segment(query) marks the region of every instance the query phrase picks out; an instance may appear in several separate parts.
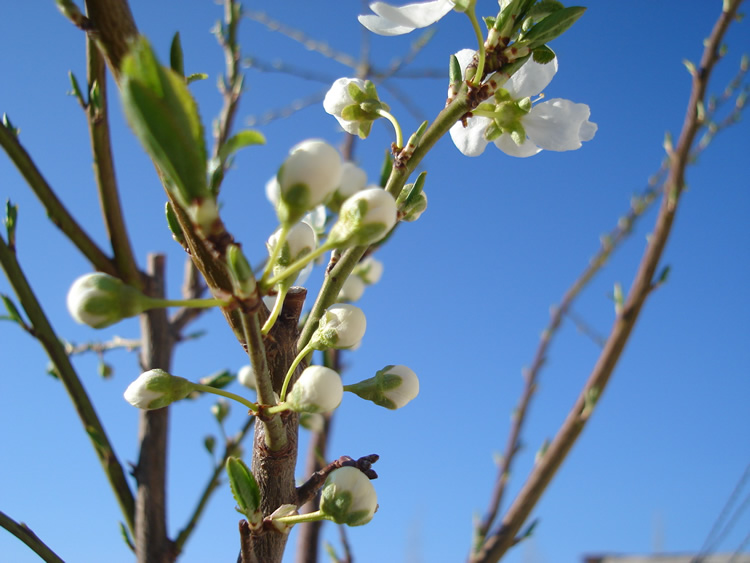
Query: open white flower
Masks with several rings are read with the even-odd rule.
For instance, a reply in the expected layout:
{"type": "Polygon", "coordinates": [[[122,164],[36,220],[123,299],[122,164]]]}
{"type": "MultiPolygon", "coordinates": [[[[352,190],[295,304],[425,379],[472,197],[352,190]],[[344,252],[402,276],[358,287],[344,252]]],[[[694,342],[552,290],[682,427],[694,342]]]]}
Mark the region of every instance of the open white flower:
{"type": "MultiPolygon", "coordinates": [[[[547,64],[540,64],[529,59],[488,102],[479,105],[465,127],[460,121],[451,128],[450,133],[454,143],[461,152],[468,156],[477,156],[483,153],[489,142],[493,142],[501,150],[510,156],[527,157],[538,153],[542,150],[562,151],[575,150],[581,147],[582,142],[593,139],[598,125],[589,121],[590,109],[588,105],[557,98],[533,105],[530,98],[539,94],[548,85],[558,68],[557,58],[547,64]]],[[[466,68],[474,52],[467,49],[456,54],[462,69],[466,68]]]]}
{"type": "Polygon", "coordinates": [[[374,33],[385,36],[390,36],[406,34],[418,28],[423,28],[433,24],[439,20],[454,8],[455,4],[453,0],[432,0],[432,1],[412,3],[400,7],[396,7],[383,2],[373,2],[368,6],[376,15],[360,15],[358,19],[362,25],[374,33]]]}

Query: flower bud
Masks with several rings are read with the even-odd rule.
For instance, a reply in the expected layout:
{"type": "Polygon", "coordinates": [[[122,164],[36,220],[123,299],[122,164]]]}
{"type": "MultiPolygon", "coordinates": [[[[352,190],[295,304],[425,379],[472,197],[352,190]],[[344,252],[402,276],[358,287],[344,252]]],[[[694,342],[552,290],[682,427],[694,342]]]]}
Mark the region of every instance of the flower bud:
{"type": "Polygon", "coordinates": [[[363,139],[369,135],[373,121],[380,117],[376,110],[382,109],[388,111],[388,106],[380,101],[375,86],[371,81],[367,81],[357,78],[347,78],[343,77],[336,80],[326,94],[323,104],[326,112],[334,116],[344,130],[353,135],[357,135],[363,139]]]}
{"type": "Polygon", "coordinates": [[[186,379],[172,375],[160,369],[154,369],[143,373],[133,382],[129,385],[124,394],[125,399],[132,405],[140,409],[149,410],[162,408],[176,401],[186,398],[194,390],[194,385],[186,379]]]}
{"type": "Polygon", "coordinates": [[[315,365],[306,368],[294,385],[287,402],[295,412],[310,412],[314,413],[329,412],[338,407],[343,397],[343,385],[337,372],[327,367],[315,365]]]}
{"type": "Polygon", "coordinates": [[[346,390],[354,393],[364,399],[369,400],[380,406],[394,410],[404,406],[418,395],[419,389],[419,382],[415,373],[408,367],[401,365],[390,365],[378,371],[374,377],[355,384],[346,386],[346,390]]]}
{"type": "MultiPolygon", "coordinates": [[[[281,250],[278,255],[274,270],[277,273],[281,272],[287,266],[313,251],[315,247],[315,234],[313,228],[307,223],[303,222],[299,222],[292,227],[289,231],[285,242],[281,250]]],[[[280,234],[280,230],[276,230],[269,238],[266,244],[270,255],[278,242],[280,234]]],[[[288,281],[292,284],[296,276],[288,281]]]]}
{"type": "Polygon", "coordinates": [[[339,524],[346,524],[350,526],[357,526],[366,524],[371,520],[378,507],[376,491],[369,478],[356,467],[345,466],[335,470],[329,475],[322,489],[320,504],[320,510],[330,519],[339,524]]]}
{"type": "Polygon", "coordinates": [[[77,322],[96,328],[103,328],[116,323],[125,318],[134,316],[139,314],[148,308],[150,300],[136,289],[125,284],[119,279],[103,273],[91,273],[79,277],[72,285],[67,296],[67,306],[71,315],[77,322]]]}
{"type": "Polygon", "coordinates": [[[345,281],[337,297],[337,302],[355,302],[359,300],[364,292],[366,286],[363,280],[355,275],[350,275],[345,281]]]}
{"type": "Polygon", "coordinates": [[[240,384],[250,389],[256,390],[256,382],[254,374],[251,365],[245,365],[238,370],[237,378],[240,384]]]}
{"type": "Polygon", "coordinates": [[[417,195],[407,201],[405,196],[408,192],[409,185],[406,185],[397,199],[397,203],[401,216],[401,220],[408,222],[416,221],[426,209],[428,203],[426,194],[422,191],[417,195]]]}
{"type": "Polygon", "coordinates": [[[292,148],[289,155],[277,174],[280,199],[277,209],[279,220],[284,224],[290,225],[300,220],[304,214],[325,201],[340,184],[341,174],[341,158],[335,148],[318,138],[304,141],[292,148]]]}
{"type": "Polygon", "coordinates": [[[378,282],[382,276],[383,270],[384,268],[382,262],[372,256],[369,256],[358,263],[354,268],[352,273],[362,279],[363,282],[367,285],[372,285],[378,282]]]}
{"type": "Polygon", "coordinates": [[[310,413],[304,412],[300,414],[299,421],[301,426],[305,428],[311,432],[322,432],[324,428],[325,424],[325,420],[322,414],[318,413],[310,413]]]}
{"type": "Polygon", "coordinates": [[[342,173],[340,186],[336,190],[326,204],[328,208],[335,212],[338,212],[343,202],[350,197],[359,191],[364,190],[367,184],[367,175],[363,170],[350,161],[347,161],[342,164],[342,173]]]}
{"type": "Polygon", "coordinates": [[[366,318],[362,310],[355,306],[347,304],[334,304],[326,310],[320,320],[319,325],[311,339],[312,349],[323,350],[331,348],[342,349],[352,348],[360,342],[366,330],[366,318]]]}
{"type": "Polygon", "coordinates": [[[290,531],[294,524],[281,521],[278,519],[290,516],[298,515],[298,506],[291,504],[281,504],[269,517],[271,523],[278,532],[285,534],[290,531]]]}
{"type": "Polygon", "coordinates": [[[230,405],[228,401],[222,398],[212,405],[210,409],[211,413],[214,417],[219,423],[221,425],[222,423],[230,413],[230,405]]]}
{"type": "Polygon", "coordinates": [[[328,239],[327,244],[334,244],[339,248],[350,246],[370,244],[382,239],[395,225],[397,217],[397,209],[395,200],[391,194],[381,188],[373,187],[359,192],[350,197],[342,204],[339,214],[339,218],[332,228],[328,239]]]}

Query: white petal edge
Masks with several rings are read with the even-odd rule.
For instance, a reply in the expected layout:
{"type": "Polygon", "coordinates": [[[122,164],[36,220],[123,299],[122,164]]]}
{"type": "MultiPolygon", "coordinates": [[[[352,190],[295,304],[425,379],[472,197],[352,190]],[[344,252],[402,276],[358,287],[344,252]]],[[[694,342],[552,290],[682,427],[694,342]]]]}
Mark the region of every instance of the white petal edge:
{"type": "Polygon", "coordinates": [[[510,156],[525,158],[539,153],[542,149],[535,145],[528,137],[522,145],[517,145],[512,139],[510,134],[505,133],[495,140],[494,143],[501,151],[510,156]]]}
{"type": "Polygon", "coordinates": [[[580,148],[582,141],[590,140],[596,132],[596,124],[589,122],[590,110],[588,105],[557,98],[535,105],[530,112],[523,120],[523,124],[529,138],[543,149],[561,152],[580,148]]]}
{"type": "Polygon", "coordinates": [[[484,135],[484,131],[490,123],[490,119],[486,117],[472,117],[468,119],[466,128],[460,121],[451,127],[450,132],[451,137],[458,150],[467,156],[473,157],[481,155],[484,151],[488,143],[484,135]]]}
{"type": "Polygon", "coordinates": [[[521,99],[537,95],[544,90],[551,81],[558,69],[557,56],[552,61],[546,64],[541,64],[537,63],[531,58],[507,81],[503,88],[509,92],[514,99],[521,99]]]}
{"type": "Polygon", "coordinates": [[[453,0],[433,0],[426,2],[418,2],[398,7],[382,2],[373,2],[369,7],[376,15],[362,15],[358,17],[361,24],[374,33],[382,35],[398,35],[407,33],[417,28],[426,27],[436,22],[454,8],[453,0]]]}

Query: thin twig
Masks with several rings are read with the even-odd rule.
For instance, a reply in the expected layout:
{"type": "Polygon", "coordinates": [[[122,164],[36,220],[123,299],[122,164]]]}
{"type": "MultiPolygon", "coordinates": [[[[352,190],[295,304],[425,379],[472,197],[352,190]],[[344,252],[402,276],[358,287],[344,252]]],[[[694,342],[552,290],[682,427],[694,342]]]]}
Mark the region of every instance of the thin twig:
{"type": "Polygon", "coordinates": [[[501,527],[489,537],[480,550],[469,558],[475,563],[486,563],[498,561],[514,543],[518,533],[588,421],[598,398],[604,390],[626,344],[641,310],[653,287],[653,280],[669,235],[684,186],[684,174],[690,159],[691,150],[700,126],[698,106],[704,100],[708,81],[712,70],[719,57],[719,47],[728,27],[735,16],[741,0],[727,2],[727,11],[721,14],[706,44],[700,64],[700,70],[693,73],[693,86],[684,123],[676,149],[670,153],[670,171],[664,186],[662,203],[653,232],[622,310],[617,316],[606,345],[580,395],[548,449],[535,466],[521,490],[503,518],[501,527]]]}
{"type": "Polygon", "coordinates": [[[13,253],[9,249],[4,239],[0,236],[0,263],[33,328],[35,336],[47,353],[76,410],[84,428],[90,439],[119,504],[128,528],[132,531],[134,527],[135,502],[124,472],[113,447],[79,378],[73,367],[60,339],[51,326],[13,253]]]}
{"type": "Polygon", "coordinates": [[[44,207],[49,218],[80,251],[97,270],[115,276],[119,275],[113,261],[89,236],[69,212],[49,185],[17,137],[7,128],[0,125],[0,144],[44,207]]]}
{"type": "Polygon", "coordinates": [[[0,525],[30,548],[43,560],[48,563],[64,563],[64,561],[47,546],[26,524],[17,522],[0,510],[0,525]]]}
{"type": "Polygon", "coordinates": [[[236,455],[237,449],[253,426],[255,421],[255,417],[249,416],[246,422],[236,435],[226,440],[225,449],[221,459],[216,465],[204,489],[188,522],[178,534],[174,543],[175,547],[175,554],[181,553],[185,544],[194,530],[211,496],[221,482],[221,476],[227,460],[231,456],[236,455]]]}

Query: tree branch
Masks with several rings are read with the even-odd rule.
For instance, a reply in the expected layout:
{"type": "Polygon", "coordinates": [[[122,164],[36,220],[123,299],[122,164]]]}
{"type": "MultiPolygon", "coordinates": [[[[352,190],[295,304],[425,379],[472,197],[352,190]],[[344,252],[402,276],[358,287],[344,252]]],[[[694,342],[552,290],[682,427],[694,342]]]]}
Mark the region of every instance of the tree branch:
{"type": "Polygon", "coordinates": [[[652,291],[654,276],[669,235],[684,186],[685,169],[689,162],[691,149],[700,125],[698,106],[703,102],[709,77],[718,58],[721,41],[737,11],[741,0],[731,0],[726,3],[727,11],[722,12],[706,44],[699,68],[693,74],[693,84],[685,119],[676,150],[670,153],[670,171],[664,186],[663,199],[655,227],[622,310],[616,319],[604,349],[575,404],[546,452],[535,466],[523,487],[503,518],[501,526],[470,559],[473,563],[497,562],[514,543],[518,533],[585,426],[597,401],[605,388],[633,329],[646,299],[652,291]]]}
{"type": "Polygon", "coordinates": [[[134,500],[123,469],[91,402],[74,369],[60,339],[51,326],[17,261],[15,254],[8,247],[4,239],[0,236],[0,262],[33,328],[34,335],[44,348],[68,394],[90,439],[119,504],[128,528],[132,531],[134,527],[134,500]]]}
{"type": "Polygon", "coordinates": [[[18,523],[0,510],[0,525],[24,543],[30,548],[43,560],[48,563],[64,563],[64,561],[56,554],[24,523],[18,523]]]}

